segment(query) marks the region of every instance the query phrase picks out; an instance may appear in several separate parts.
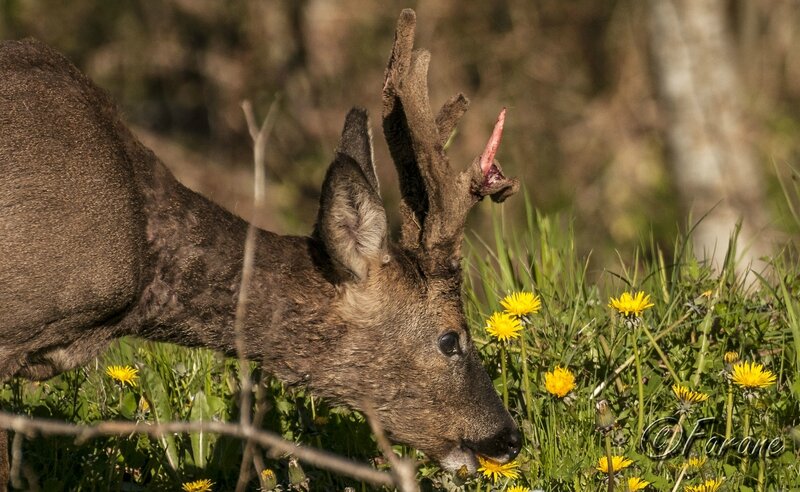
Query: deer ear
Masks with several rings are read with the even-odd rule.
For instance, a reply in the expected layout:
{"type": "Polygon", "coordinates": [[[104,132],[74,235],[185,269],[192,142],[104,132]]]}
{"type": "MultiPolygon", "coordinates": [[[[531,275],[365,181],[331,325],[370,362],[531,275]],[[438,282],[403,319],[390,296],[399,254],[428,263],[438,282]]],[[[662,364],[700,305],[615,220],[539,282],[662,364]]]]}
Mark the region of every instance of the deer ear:
{"type": "Polygon", "coordinates": [[[387,232],[387,222],[385,210],[378,194],[372,155],[371,139],[365,112],[362,118],[351,111],[346,121],[341,142],[334,161],[329,168],[323,185],[316,229],[317,236],[321,240],[339,272],[358,281],[365,279],[371,265],[381,261],[386,254],[387,232]]]}
{"type": "Polygon", "coordinates": [[[371,126],[369,120],[367,110],[356,107],[350,110],[346,117],[337,153],[347,155],[357,162],[368,182],[376,193],[380,194],[374,161],[371,126]]]}

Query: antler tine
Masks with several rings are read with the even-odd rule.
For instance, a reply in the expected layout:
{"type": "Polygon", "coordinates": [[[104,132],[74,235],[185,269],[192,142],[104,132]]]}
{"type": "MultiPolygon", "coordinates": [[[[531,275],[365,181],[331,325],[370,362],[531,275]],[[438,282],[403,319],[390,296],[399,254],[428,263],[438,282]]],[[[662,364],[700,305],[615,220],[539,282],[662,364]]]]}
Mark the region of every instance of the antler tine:
{"type": "Polygon", "coordinates": [[[469,168],[460,173],[453,173],[443,148],[459,120],[467,110],[469,102],[463,94],[457,94],[445,103],[434,118],[430,106],[427,79],[430,54],[424,50],[413,50],[413,44],[416,18],[413,10],[407,9],[401,13],[383,87],[383,127],[387,142],[399,176],[402,198],[401,205],[401,246],[412,251],[421,248],[425,250],[427,269],[452,265],[447,260],[459,255],[464,223],[469,209],[484,196],[489,195],[496,201],[501,201],[518,189],[518,181],[505,178],[494,158],[502,131],[503,112],[482,156],[469,168]]]}
{"type": "Polygon", "coordinates": [[[404,9],[398,19],[393,47],[386,69],[383,90],[383,132],[398,174],[402,199],[400,203],[401,229],[400,243],[403,248],[413,250],[419,247],[422,227],[427,211],[427,193],[417,165],[407,121],[399,94],[400,85],[410,66],[415,32],[416,16],[412,9],[404,9]]]}
{"type": "Polygon", "coordinates": [[[426,237],[433,224],[426,223],[441,215],[441,200],[442,183],[450,173],[449,164],[442,148],[446,137],[441,137],[441,128],[448,137],[458,119],[466,109],[466,98],[458,95],[447,102],[439,113],[439,118],[434,119],[430,106],[427,82],[427,78],[430,55],[426,50],[413,50],[416,18],[414,11],[407,9],[402,12],[398,21],[394,44],[385,75],[383,94],[384,133],[398,173],[402,195],[401,210],[401,246],[413,250],[430,243],[426,237]]]}
{"type": "Polygon", "coordinates": [[[436,123],[440,138],[440,143],[443,147],[447,142],[461,117],[465,114],[469,106],[469,101],[463,93],[458,93],[447,101],[442,107],[436,117],[436,123]]]}

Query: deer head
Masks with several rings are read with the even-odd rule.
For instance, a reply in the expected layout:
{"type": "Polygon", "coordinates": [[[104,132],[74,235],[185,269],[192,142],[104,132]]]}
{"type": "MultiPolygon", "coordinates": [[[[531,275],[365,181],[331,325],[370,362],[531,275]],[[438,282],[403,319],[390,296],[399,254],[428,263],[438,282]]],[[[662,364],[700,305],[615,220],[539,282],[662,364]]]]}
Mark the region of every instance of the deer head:
{"type": "Polygon", "coordinates": [[[518,181],[505,178],[494,157],[501,137],[505,111],[501,114],[483,153],[463,171],[454,173],[442,148],[469,101],[460,94],[449,100],[434,118],[429,105],[426,80],[429,53],[412,50],[415,22],[414,11],[402,11],[383,87],[383,130],[399,175],[402,194],[400,243],[389,240],[386,215],[381,199],[374,166],[371,136],[366,111],[355,109],[347,116],[339,147],[324,183],[316,232],[332,262],[340,295],[335,310],[348,326],[343,336],[334,380],[317,381],[318,391],[357,407],[371,405],[392,439],[413,446],[440,462],[446,469],[476,471],[476,453],[500,462],[510,461],[519,453],[521,439],[517,427],[503,406],[475,350],[463,312],[460,245],[467,211],[487,194],[500,202],[518,189],[518,181]]]}

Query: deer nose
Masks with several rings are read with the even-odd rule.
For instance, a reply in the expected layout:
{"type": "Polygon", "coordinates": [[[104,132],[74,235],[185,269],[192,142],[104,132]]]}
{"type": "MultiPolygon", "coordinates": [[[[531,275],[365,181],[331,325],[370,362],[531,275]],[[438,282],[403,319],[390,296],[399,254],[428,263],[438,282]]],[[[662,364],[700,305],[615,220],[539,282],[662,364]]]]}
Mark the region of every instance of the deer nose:
{"type": "Polygon", "coordinates": [[[511,428],[508,432],[506,438],[506,443],[509,460],[512,460],[517,457],[521,449],[522,443],[522,438],[521,434],[517,428],[511,428]]]}

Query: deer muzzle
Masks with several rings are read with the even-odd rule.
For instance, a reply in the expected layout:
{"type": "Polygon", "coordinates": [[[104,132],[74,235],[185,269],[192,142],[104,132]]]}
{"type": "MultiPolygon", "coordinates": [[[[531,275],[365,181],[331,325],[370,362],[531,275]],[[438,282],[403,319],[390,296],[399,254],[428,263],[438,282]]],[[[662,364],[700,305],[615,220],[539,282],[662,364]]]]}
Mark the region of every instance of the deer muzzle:
{"type": "Polygon", "coordinates": [[[521,435],[516,425],[512,425],[502,428],[495,436],[476,442],[465,440],[458,446],[452,449],[445,457],[440,460],[440,465],[445,469],[452,472],[463,470],[470,474],[474,474],[479,466],[478,456],[502,464],[512,461],[520,453],[522,442],[521,435]]]}

